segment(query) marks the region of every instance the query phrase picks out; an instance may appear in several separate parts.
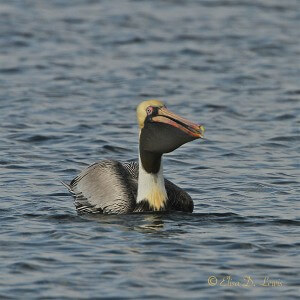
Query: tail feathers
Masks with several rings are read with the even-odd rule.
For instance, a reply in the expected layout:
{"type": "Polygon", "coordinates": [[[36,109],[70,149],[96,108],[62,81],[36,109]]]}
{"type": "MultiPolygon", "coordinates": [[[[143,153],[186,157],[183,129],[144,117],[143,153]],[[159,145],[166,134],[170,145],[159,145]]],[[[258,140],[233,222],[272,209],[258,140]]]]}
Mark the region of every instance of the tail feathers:
{"type": "Polygon", "coordinates": [[[70,185],[62,181],[60,181],[63,186],[67,188],[70,193],[71,193],[75,200],[75,206],[79,214],[80,213],[103,213],[103,210],[100,208],[96,208],[89,203],[88,199],[85,198],[80,192],[76,194],[70,185]]]}
{"type": "Polygon", "coordinates": [[[60,181],[61,183],[62,184],[67,188],[69,192],[72,192],[70,185],[62,181],[60,181]]]}

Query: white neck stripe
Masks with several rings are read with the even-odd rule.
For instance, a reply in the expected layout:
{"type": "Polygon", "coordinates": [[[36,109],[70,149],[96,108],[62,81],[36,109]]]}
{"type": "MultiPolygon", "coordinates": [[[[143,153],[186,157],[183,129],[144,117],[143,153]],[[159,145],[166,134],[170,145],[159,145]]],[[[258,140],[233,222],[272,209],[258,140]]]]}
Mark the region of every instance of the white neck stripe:
{"type": "Polygon", "coordinates": [[[143,200],[148,200],[149,204],[156,210],[158,210],[164,206],[167,199],[167,195],[164,182],[163,171],[162,160],[161,162],[159,172],[155,174],[147,173],[144,169],[142,165],[141,159],[139,154],[139,172],[138,183],[137,204],[143,200]]]}

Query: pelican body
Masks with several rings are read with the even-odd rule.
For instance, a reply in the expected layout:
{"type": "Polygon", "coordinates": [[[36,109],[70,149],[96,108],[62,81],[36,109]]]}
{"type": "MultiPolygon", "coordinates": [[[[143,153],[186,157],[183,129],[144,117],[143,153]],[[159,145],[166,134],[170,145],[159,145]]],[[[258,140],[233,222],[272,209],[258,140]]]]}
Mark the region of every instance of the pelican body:
{"type": "Polygon", "coordinates": [[[95,163],[89,166],[73,179],[69,185],[64,184],[74,197],[77,211],[81,213],[91,213],[124,214],[136,212],[167,211],[173,211],[192,212],[194,207],[192,198],[183,190],[168,180],[163,177],[162,154],[173,151],[182,145],[195,139],[203,137],[204,130],[203,126],[191,122],[169,111],[161,101],[155,100],[148,100],[139,104],[137,108],[137,118],[140,130],[139,135],[139,163],[132,162],[124,163],[112,160],[106,160],[95,163]]]}

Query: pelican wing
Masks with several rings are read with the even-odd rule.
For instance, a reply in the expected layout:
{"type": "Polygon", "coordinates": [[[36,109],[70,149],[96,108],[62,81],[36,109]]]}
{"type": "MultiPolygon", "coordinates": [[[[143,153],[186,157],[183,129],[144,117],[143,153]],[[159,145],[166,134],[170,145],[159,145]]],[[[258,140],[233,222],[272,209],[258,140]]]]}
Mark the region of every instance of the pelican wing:
{"type": "Polygon", "coordinates": [[[193,212],[193,210],[194,206],[193,201],[189,194],[179,187],[170,181],[166,179],[165,180],[165,187],[167,192],[168,198],[167,208],[171,210],[186,212],[193,212]]]}
{"type": "MultiPolygon", "coordinates": [[[[75,205],[78,212],[85,213],[108,213],[121,214],[133,212],[136,205],[138,178],[138,163],[132,162],[121,163],[116,161],[109,160],[107,161],[102,161],[92,164],[71,181],[70,185],[64,184],[72,194],[75,200],[75,205]]],[[[167,209],[188,212],[193,212],[193,202],[189,194],[165,178],[165,185],[168,197],[167,209]]]]}
{"type": "Polygon", "coordinates": [[[122,214],[132,212],[135,206],[136,198],[137,182],[122,164],[116,161],[102,161],[93,164],[84,170],[76,177],[72,180],[69,186],[69,190],[73,195],[75,199],[75,205],[78,212],[107,213],[111,213],[122,214]]]}

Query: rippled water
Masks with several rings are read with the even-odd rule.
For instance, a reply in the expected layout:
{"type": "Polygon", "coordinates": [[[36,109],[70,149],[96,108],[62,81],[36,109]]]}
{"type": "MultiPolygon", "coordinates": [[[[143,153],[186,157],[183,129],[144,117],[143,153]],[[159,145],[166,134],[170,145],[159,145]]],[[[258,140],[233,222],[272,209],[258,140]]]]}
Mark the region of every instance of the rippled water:
{"type": "Polygon", "coordinates": [[[0,299],[58,299],[119,298],[220,299],[296,298],[299,294],[299,196],[300,192],[299,177],[300,70],[299,66],[300,44],[300,2],[296,0],[281,0],[143,1],[86,1],[82,0],[22,1],[2,0],[0,4],[0,184],[1,188],[0,201],[0,299]],[[195,203],[194,214],[147,214],[119,216],[77,216],[71,197],[59,182],[71,180],[81,169],[95,161],[110,158],[126,161],[137,158],[137,127],[135,117],[135,105],[148,98],[163,99],[172,111],[206,125],[206,140],[190,143],[166,156],[164,162],[165,175],[190,193],[195,203]],[[249,287],[236,286],[238,281],[245,285],[244,276],[250,276],[249,287]],[[262,287],[264,279],[271,285],[262,287]]]}

